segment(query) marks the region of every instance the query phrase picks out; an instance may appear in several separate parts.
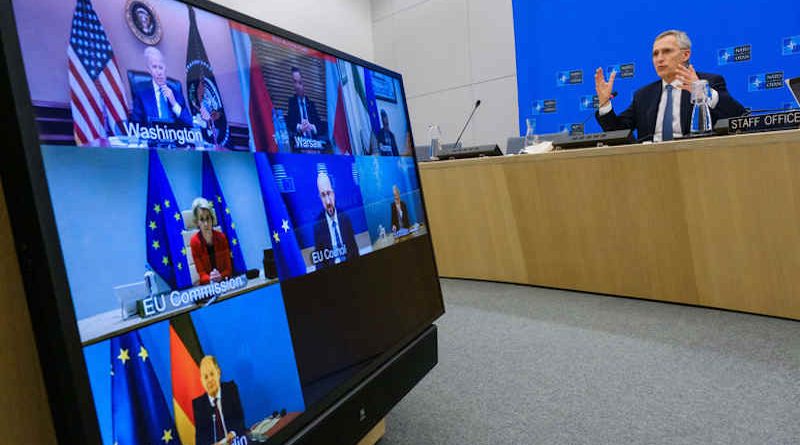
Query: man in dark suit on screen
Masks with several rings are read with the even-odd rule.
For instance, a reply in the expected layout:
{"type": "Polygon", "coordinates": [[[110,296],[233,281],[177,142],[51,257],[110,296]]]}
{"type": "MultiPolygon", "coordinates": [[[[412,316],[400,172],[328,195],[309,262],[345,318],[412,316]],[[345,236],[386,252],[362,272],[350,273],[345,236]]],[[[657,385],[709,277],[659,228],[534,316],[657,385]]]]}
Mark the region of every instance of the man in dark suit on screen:
{"type": "Polygon", "coordinates": [[[292,67],[291,72],[295,94],[289,99],[288,104],[287,127],[292,139],[292,143],[296,145],[295,137],[299,137],[309,139],[320,139],[325,133],[314,102],[305,95],[304,82],[302,74],[298,67],[292,67]]]}
{"type": "Polygon", "coordinates": [[[312,253],[312,262],[318,269],[358,257],[359,253],[351,221],[346,213],[339,213],[336,208],[334,191],[329,176],[324,172],[319,172],[317,179],[317,186],[323,209],[316,221],[314,228],[314,235],[315,249],[312,253]]]}
{"type": "Polygon", "coordinates": [[[235,437],[244,435],[246,431],[243,412],[237,386],[234,382],[221,382],[221,370],[214,356],[208,355],[200,361],[200,376],[202,385],[206,393],[194,399],[192,403],[196,430],[195,435],[196,445],[225,445],[230,443],[235,437]]]}
{"type": "Polygon", "coordinates": [[[150,46],[145,49],[144,54],[147,70],[152,77],[152,82],[141,82],[133,86],[133,104],[130,121],[146,124],[155,122],[164,123],[173,123],[188,126],[192,126],[192,118],[179,85],[175,86],[170,86],[167,81],[166,66],[163,55],[156,47],[150,46]]]}
{"type": "Polygon", "coordinates": [[[382,126],[380,130],[378,131],[377,136],[380,154],[386,156],[398,156],[398,149],[395,136],[391,130],[390,130],[388,114],[385,110],[381,110],[380,113],[382,126]]]}
{"type": "Polygon", "coordinates": [[[745,113],[745,108],[731,96],[727,90],[724,78],[716,74],[696,72],[693,66],[689,64],[691,53],[691,42],[685,31],[669,30],[658,35],[653,44],[652,60],[656,71],[660,79],[636,91],[631,105],[618,116],[612,108],[611,101],[614,81],[616,73],[612,71],[607,82],[601,67],[597,69],[595,75],[595,85],[600,106],[596,115],[596,119],[604,131],[627,129],[635,129],[639,140],[651,139],[655,142],[670,140],[678,136],[688,134],[690,130],[692,109],[691,98],[691,83],[699,79],[706,79],[711,89],[711,116],[714,123],[719,119],[739,116],[745,113]]]}

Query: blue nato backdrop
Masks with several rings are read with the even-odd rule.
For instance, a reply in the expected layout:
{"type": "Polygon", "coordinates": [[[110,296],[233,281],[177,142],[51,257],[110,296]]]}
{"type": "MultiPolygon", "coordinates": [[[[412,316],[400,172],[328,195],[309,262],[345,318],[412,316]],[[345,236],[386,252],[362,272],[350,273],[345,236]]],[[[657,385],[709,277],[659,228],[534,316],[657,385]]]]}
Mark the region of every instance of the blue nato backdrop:
{"type": "MultiPolygon", "coordinates": [[[[76,315],[79,320],[120,307],[113,291],[113,287],[142,281],[147,261],[145,223],[148,181],[148,150],[117,150],[55,146],[44,146],[43,152],[49,187],[76,315]]],[[[263,260],[263,250],[271,247],[268,227],[252,153],[226,153],[219,155],[212,153],[210,157],[236,227],[245,264],[250,268],[259,268],[263,260]]],[[[185,151],[159,151],[160,158],[180,210],[190,210],[192,201],[202,194],[202,153],[185,151]]]]}
{"type": "Polygon", "coordinates": [[[724,76],[731,95],[746,107],[753,109],[781,109],[795,107],[794,100],[782,80],[800,76],[800,16],[790,4],[763,0],[734,0],[726,2],[697,2],[682,0],[670,3],[635,0],[611,4],[580,0],[549,2],[513,0],[520,129],[526,131],[525,118],[534,117],[537,123],[536,133],[559,132],[586,121],[585,133],[602,131],[593,117],[596,104],[594,82],[595,68],[602,67],[607,77],[612,68],[618,72],[614,88],[619,94],[614,100],[614,109],[623,110],[629,106],[635,90],[658,79],[651,58],[653,40],[662,30],[677,29],[687,32],[692,41],[691,62],[697,71],[716,73],[724,76]]]}

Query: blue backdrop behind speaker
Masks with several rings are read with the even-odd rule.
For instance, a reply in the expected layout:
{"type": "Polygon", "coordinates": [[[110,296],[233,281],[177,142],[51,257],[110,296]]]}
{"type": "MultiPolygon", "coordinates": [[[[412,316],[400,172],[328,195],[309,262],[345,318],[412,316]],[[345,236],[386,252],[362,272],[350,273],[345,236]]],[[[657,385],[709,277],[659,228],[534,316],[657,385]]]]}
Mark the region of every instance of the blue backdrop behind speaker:
{"type": "Polygon", "coordinates": [[[681,29],[688,33],[693,43],[691,61],[696,70],[717,73],[725,76],[730,93],[747,108],[770,109],[797,106],[783,83],[784,78],[800,76],[800,17],[792,3],[778,3],[761,0],[717,2],[692,2],[683,0],[667,3],[634,0],[627,2],[600,3],[583,0],[567,0],[552,2],[513,0],[516,49],[520,130],[525,133],[525,117],[536,117],[538,134],[568,130],[586,120],[586,133],[601,131],[592,116],[595,110],[594,72],[597,67],[617,68],[618,73],[614,88],[619,94],[614,100],[614,108],[620,112],[629,106],[635,90],[657,79],[651,56],[653,39],[660,32],[669,29],[681,29]]]}

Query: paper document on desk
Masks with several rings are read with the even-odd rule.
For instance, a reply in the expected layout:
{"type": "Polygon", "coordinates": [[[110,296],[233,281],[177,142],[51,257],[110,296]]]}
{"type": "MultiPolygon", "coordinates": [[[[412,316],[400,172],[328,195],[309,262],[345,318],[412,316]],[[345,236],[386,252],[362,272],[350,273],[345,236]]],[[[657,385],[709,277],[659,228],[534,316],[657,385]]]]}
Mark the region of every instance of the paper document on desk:
{"type": "Polygon", "coordinates": [[[543,141],[524,147],[518,154],[532,154],[543,153],[548,152],[553,150],[553,145],[552,141],[543,141]]]}
{"type": "Polygon", "coordinates": [[[261,421],[251,428],[249,434],[254,439],[260,440],[264,440],[268,438],[267,433],[271,428],[277,424],[281,417],[270,417],[261,421]]]}

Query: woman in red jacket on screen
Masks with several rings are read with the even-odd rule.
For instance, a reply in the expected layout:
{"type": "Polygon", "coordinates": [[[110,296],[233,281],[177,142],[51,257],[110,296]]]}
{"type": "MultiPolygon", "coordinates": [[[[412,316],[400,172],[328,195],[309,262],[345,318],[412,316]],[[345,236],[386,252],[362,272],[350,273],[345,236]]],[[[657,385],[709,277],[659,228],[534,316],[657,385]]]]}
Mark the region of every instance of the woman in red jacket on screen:
{"type": "Polygon", "coordinates": [[[230,277],[232,273],[231,253],[226,236],[221,232],[212,228],[217,224],[216,217],[212,204],[202,197],[197,197],[192,204],[192,211],[195,223],[199,230],[190,240],[190,245],[200,284],[207,284],[212,281],[217,282],[230,277]]]}

